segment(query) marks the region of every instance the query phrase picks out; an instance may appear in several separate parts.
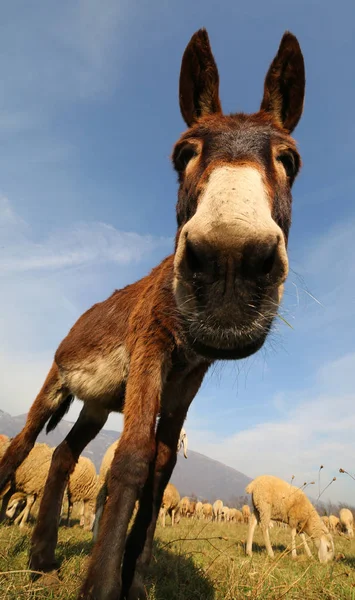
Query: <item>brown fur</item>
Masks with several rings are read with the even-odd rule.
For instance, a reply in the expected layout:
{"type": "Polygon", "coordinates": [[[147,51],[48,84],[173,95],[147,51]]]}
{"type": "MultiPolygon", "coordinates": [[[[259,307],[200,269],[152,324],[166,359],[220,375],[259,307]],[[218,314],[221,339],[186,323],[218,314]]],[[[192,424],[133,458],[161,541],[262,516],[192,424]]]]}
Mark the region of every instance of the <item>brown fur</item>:
{"type": "MultiPolygon", "coordinates": [[[[98,539],[93,549],[87,576],[79,597],[88,600],[134,600],[144,597],[141,576],[150,560],[154,533],[164,491],[175,465],[178,439],[190,404],[197,392],[207,370],[214,359],[235,359],[251,355],[262,346],[276,314],[288,268],[286,247],[291,219],[291,187],[300,165],[300,158],[290,134],[302,113],[304,82],[303,59],[296,39],[290,33],[283,37],[276,59],[267,76],[260,113],[223,116],[219,96],[219,78],[206,30],[200,30],[191,38],[183,57],[180,78],[180,108],[189,128],[176,144],[172,157],[179,180],[177,211],[178,228],[174,255],[168,257],[147,276],[92,307],[75,324],[57,350],[52,368],[30,411],[23,431],[13,439],[0,464],[0,490],[4,487],[32,448],[39,433],[51,418],[50,425],[56,424],[75,394],[83,401],[83,409],[71,431],[54,452],[37,524],[33,532],[30,565],[34,571],[54,569],[59,512],[64,491],[82,450],[104,425],[110,411],[124,411],[124,429],[110,469],[110,493],[104,511],[98,539]],[[209,190],[209,182],[218,165],[238,168],[247,165],[262,178],[263,198],[252,197],[257,211],[260,200],[267,227],[259,220],[258,228],[237,216],[231,222],[223,218],[224,199],[233,207],[230,194],[236,189],[231,187],[219,207],[220,221],[210,223],[199,239],[193,226],[199,214],[202,195],[209,190]],[[138,497],[139,508],[127,541],[127,529],[138,497]],[[242,235],[231,235],[235,220],[242,235]],[[195,236],[193,248],[189,247],[188,235],[195,236]],[[223,244],[227,228],[229,245],[223,244]]],[[[246,205],[249,197],[239,200],[246,205]]]]}

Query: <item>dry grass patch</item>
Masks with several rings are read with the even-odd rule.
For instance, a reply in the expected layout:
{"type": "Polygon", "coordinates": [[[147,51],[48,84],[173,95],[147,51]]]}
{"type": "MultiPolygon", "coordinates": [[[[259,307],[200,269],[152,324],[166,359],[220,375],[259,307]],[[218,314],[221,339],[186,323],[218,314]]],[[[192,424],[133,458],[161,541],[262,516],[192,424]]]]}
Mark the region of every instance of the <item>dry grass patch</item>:
{"type": "MultiPolygon", "coordinates": [[[[164,529],[158,526],[153,560],[146,580],[149,600],[311,600],[355,600],[355,541],[340,537],[335,537],[337,560],[327,565],[321,565],[316,558],[316,552],[313,547],[314,559],[309,561],[300,545],[297,560],[293,561],[289,553],[290,531],[274,527],[270,533],[276,557],[271,561],[266,554],[260,530],[255,533],[255,550],[252,558],[245,557],[245,545],[247,530],[246,525],[208,523],[182,519],[179,525],[173,528],[169,525],[164,529]]],[[[0,600],[52,599],[61,600],[75,599],[83,577],[87,560],[91,547],[91,535],[81,530],[78,526],[68,529],[60,527],[57,556],[61,564],[60,582],[54,582],[54,587],[41,579],[31,583],[27,563],[30,541],[30,528],[22,532],[16,527],[0,526],[0,600]]]]}

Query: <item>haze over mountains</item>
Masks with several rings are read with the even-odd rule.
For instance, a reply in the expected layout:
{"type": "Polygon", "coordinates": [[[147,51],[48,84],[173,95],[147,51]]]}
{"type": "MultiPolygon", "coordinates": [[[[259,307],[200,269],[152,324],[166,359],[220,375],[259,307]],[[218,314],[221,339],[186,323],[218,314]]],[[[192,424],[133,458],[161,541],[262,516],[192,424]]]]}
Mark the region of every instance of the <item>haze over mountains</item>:
{"type": "MultiPolygon", "coordinates": [[[[236,502],[236,498],[245,495],[245,487],[252,479],[236,470],[197,452],[189,449],[187,459],[180,453],[171,481],[175,484],[181,495],[196,496],[200,499],[212,502],[218,498],[222,499],[225,503],[231,505],[236,502]]],[[[92,459],[98,471],[102,458],[108,446],[121,435],[115,431],[103,429],[98,435],[87,447],[82,454],[92,459]]],[[[12,416],[0,409],[0,434],[5,434],[12,437],[20,431],[25,424],[26,414],[12,416]]],[[[67,435],[73,424],[63,419],[54,431],[47,434],[43,431],[38,438],[38,442],[44,442],[51,446],[57,446],[67,435]]]]}

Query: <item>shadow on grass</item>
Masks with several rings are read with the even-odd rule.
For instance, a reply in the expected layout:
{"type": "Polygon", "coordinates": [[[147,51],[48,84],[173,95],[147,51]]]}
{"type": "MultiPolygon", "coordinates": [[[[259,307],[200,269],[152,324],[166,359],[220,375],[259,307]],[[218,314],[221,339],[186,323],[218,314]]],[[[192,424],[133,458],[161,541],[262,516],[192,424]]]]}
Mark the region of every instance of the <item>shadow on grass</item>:
{"type": "MultiPolygon", "coordinates": [[[[93,544],[93,540],[84,540],[70,539],[58,542],[56,552],[57,557],[59,562],[62,563],[63,560],[71,558],[74,556],[88,556],[92,550],[93,544]]],[[[73,536],[74,538],[75,532],[73,536]]]]}
{"type": "MultiPolygon", "coordinates": [[[[152,561],[145,578],[145,583],[148,591],[149,597],[155,600],[215,600],[215,591],[212,583],[201,568],[196,565],[191,557],[189,557],[171,552],[158,541],[155,541],[154,544],[152,561]]],[[[92,541],[80,541],[70,540],[58,542],[57,551],[57,557],[61,563],[66,559],[79,555],[84,556],[89,554],[93,546],[92,541]]]]}
{"type": "Polygon", "coordinates": [[[29,546],[29,542],[27,534],[23,534],[15,543],[12,547],[9,548],[7,552],[8,556],[16,556],[21,553],[28,550],[29,546]]]}
{"type": "Polygon", "coordinates": [[[355,556],[345,556],[342,561],[342,564],[346,565],[355,570],[355,556]]]}
{"type": "MultiPolygon", "coordinates": [[[[267,553],[265,545],[258,544],[253,542],[253,553],[267,553]]],[[[282,544],[272,544],[272,549],[273,547],[274,552],[278,552],[282,553],[286,550],[287,546],[282,544]]]]}
{"type": "Polygon", "coordinates": [[[190,556],[171,552],[158,541],[154,541],[153,558],[145,580],[148,589],[153,595],[154,600],[214,600],[215,596],[215,591],[212,583],[205,573],[203,569],[198,567],[190,556]]]}

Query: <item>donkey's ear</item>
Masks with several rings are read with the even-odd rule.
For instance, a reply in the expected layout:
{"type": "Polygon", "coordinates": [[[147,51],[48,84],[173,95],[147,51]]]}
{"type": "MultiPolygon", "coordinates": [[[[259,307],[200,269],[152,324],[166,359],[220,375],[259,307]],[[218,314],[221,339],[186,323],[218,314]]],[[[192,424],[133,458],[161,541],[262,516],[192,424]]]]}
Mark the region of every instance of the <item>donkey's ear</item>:
{"type": "Polygon", "coordinates": [[[186,124],[190,127],[199,117],[214,113],[219,113],[222,111],[219,97],[219,77],[217,67],[211,49],[207,32],[205,29],[199,29],[192,37],[184,52],[180,73],[179,94],[180,110],[186,124]]]}
{"type": "Polygon", "coordinates": [[[264,95],[261,105],[261,109],[271,114],[276,122],[286,130],[291,133],[296,126],[301,116],[303,109],[305,86],[305,70],[303,56],[298,42],[295,36],[289,32],[285,32],[282,39],[276,56],[271,64],[265,79],[264,88],[264,95]]]}

